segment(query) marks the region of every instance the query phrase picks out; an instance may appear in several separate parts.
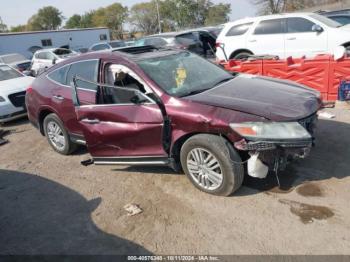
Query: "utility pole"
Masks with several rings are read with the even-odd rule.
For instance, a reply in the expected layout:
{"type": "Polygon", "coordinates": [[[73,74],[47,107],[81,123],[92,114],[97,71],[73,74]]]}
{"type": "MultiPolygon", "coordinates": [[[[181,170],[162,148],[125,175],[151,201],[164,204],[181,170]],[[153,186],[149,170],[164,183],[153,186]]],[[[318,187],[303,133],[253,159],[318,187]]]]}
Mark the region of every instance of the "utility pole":
{"type": "Polygon", "coordinates": [[[158,22],[159,30],[159,34],[162,33],[161,26],[160,14],[159,9],[159,5],[158,0],[155,0],[156,4],[157,12],[158,22]]]}

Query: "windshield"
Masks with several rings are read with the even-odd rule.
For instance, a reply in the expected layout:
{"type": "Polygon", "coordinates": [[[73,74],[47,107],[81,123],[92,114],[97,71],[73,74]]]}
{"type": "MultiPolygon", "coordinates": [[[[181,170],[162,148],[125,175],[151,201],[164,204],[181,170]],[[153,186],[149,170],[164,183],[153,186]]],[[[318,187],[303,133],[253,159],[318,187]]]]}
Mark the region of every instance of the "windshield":
{"type": "Polygon", "coordinates": [[[23,75],[17,71],[10,67],[5,65],[1,65],[0,68],[0,81],[3,81],[12,79],[16,78],[23,77],[23,75]]]}
{"type": "Polygon", "coordinates": [[[225,81],[229,81],[233,76],[221,68],[196,55],[189,52],[181,52],[161,57],[151,58],[139,61],[138,64],[148,76],[160,86],[164,90],[169,94],[178,97],[180,97],[199,93],[212,88],[225,81]]]}
{"type": "Polygon", "coordinates": [[[9,64],[21,61],[27,60],[23,55],[17,54],[13,54],[9,55],[1,56],[1,60],[4,62],[2,63],[9,64]]]}
{"type": "Polygon", "coordinates": [[[339,23],[324,16],[316,14],[311,14],[310,17],[311,17],[330,27],[335,28],[343,26],[339,23]]]}

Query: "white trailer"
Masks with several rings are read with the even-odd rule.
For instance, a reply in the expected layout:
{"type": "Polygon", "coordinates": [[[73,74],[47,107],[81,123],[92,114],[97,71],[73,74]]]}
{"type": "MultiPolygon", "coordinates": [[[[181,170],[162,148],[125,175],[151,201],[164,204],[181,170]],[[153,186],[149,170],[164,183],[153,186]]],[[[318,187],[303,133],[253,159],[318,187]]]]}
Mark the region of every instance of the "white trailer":
{"type": "Polygon", "coordinates": [[[109,28],[87,28],[85,29],[67,29],[61,30],[39,31],[28,32],[8,33],[0,33],[0,55],[12,53],[18,53],[22,54],[28,58],[32,58],[33,51],[42,48],[47,48],[62,47],[77,50],[83,48],[87,48],[96,43],[110,41],[109,28]]]}

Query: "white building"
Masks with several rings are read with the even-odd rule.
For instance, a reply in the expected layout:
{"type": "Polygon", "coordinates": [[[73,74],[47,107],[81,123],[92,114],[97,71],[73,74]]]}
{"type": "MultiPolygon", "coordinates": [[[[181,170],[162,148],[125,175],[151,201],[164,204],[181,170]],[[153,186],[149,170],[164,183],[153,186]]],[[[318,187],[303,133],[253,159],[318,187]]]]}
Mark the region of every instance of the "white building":
{"type": "Polygon", "coordinates": [[[96,43],[110,41],[109,28],[87,28],[85,29],[67,29],[63,30],[41,31],[11,33],[0,33],[0,55],[12,53],[19,53],[29,58],[32,56],[34,50],[42,48],[65,47],[74,50],[82,48],[87,48],[96,43]]]}

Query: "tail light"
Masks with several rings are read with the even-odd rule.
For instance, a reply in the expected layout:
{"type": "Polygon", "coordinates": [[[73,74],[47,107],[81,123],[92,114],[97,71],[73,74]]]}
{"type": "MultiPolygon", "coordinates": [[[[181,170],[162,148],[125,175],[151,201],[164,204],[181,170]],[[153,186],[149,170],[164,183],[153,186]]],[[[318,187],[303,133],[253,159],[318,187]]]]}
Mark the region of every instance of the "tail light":
{"type": "Polygon", "coordinates": [[[216,42],[215,47],[218,48],[222,46],[222,43],[218,42],[216,42]]]}

